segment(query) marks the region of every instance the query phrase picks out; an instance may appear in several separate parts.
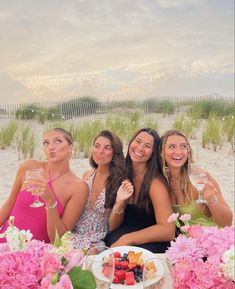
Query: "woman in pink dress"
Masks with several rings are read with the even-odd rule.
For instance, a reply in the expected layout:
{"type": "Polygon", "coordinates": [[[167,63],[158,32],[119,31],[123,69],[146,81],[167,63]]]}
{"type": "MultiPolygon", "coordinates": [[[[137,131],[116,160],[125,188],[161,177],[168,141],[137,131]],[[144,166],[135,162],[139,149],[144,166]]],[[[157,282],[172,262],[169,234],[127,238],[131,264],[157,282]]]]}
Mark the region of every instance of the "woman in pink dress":
{"type": "MultiPolygon", "coordinates": [[[[24,161],[18,170],[12,189],[8,198],[0,210],[0,233],[4,233],[8,226],[8,218],[13,215],[15,219],[14,225],[20,229],[30,230],[34,239],[44,241],[48,243],[54,241],[56,231],[61,236],[67,231],[72,231],[84,208],[88,194],[88,188],[87,183],[80,179],[70,170],[69,161],[72,154],[73,144],[73,139],[71,134],[67,131],[61,128],[55,128],[45,133],[43,139],[43,148],[47,161],[32,160],[34,159],[24,161]],[[26,183],[25,178],[26,171],[33,169],[41,169],[43,173],[43,178],[31,180],[26,183]],[[44,205],[36,208],[29,206],[35,201],[35,195],[38,195],[39,199],[44,205]]],[[[0,242],[6,242],[5,238],[1,238],[0,242]]]]}

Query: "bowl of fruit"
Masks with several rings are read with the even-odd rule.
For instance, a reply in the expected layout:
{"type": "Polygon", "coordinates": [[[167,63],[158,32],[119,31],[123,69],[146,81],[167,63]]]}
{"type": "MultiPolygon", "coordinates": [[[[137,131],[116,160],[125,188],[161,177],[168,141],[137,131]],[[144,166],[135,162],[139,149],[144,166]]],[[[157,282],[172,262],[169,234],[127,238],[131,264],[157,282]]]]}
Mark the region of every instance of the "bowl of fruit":
{"type": "MultiPolygon", "coordinates": [[[[156,255],[149,251],[145,249],[139,247],[129,246],[121,246],[119,247],[110,248],[114,251],[114,261],[115,265],[113,281],[111,287],[113,289],[123,289],[127,286],[133,289],[142,289],[143,273],[145,261],[149,259],[154,258],[156,255]]],[[[147,266],[151,267],[151,271],[149,283],[155,283],[163,277],[164,273],[164,266],[160,260],[157,260],[157,263],[153,264],[147,264],[147,266]]],[[[102,274],[105,276],[110,273],[109,258],[106,257],[104,251],[102,256],[104,261],[102,265],[102,274]]]]}

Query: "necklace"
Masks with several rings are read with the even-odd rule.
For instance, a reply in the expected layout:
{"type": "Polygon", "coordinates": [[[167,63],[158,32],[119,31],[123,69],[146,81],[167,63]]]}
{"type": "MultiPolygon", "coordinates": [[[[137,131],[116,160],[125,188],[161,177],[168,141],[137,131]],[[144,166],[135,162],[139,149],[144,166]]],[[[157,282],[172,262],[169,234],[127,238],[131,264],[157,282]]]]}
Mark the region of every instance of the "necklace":
{"type": "Polygon", "coordinates": [[[67,170],[63,172],[57,176],[55,178],[51,179],[51,172],[49,169],[49,179],[50,177],[49,182],[52,183],[53,182],[67,173],[70,169],[67,169],[67,170]]]}

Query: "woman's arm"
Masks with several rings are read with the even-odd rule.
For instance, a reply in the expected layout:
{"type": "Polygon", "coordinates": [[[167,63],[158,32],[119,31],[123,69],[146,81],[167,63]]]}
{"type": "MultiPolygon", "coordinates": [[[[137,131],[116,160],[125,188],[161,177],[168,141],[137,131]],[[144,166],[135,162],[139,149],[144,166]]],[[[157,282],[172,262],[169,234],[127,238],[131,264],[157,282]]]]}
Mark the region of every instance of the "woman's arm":
{"type": "Polygon", "coordinates": [[[10,216],[12,210],[19,192],[20,192],[21,189],[23,185],[25,173],[26,170],[32,166],[33,166],[35,161],[33,160],[27,160],[23,162],[18,169],[12,188],[10,193],[7,199],[3,205],[0,209],[0,227],[5,223],[10,216]]]}
{"type": "Polygon", "coordinates": [[[132,195],[134,190],[132,184],[127,180],[126,180],[122,182],[122,184],[118,190],[115,203],[113,207],[112,211],[110,215],[109,222],[109,230],[112,231],[119,227],[123,222],[125,208],[129,199],[132,195]]]}
{"type": "MultiPolygon", "coordinates": [[[[52,243],[55,237],[55,229],[60,237],[67,231],[72,231],[76,223],[79,219],[82,213],[86,203],[88,194],[88,187],[85,181],[80,180],[78,181],[74,181],[72,185],[66,190],[72,194],[70,198],[65,206],[63,215],[61,219],[56,208],[51,208],[46,210],[47,218],[47,232],[52,243]]],[[[55,204],[55,199],[53,198],[46,201],[46,207],[54,206],[52,205],[55,204]]]]}
{"type": "Polygon", "coordinates": [[[112,247],[124,245],[135,245],[147,243],[152,242],[161,242],[173,240],[175,236],[175,228],[174,224],[166,222],[168,218],[172,213],[172,208],[168,192],[164,184],[158,179],[153,179],[150,190],[150,197],[153,205],[156,221],[157,219],[157,224],[138,231],[129,233],[124,235],[112,245],[112,247]]]}
{"type": "Polygon", "coordinates": [[[210,213],[215,222],[220,226],[230,226],[232,223],[233,214],[230,208],[227,204],[223,197],[219,186],[216,180],[207,172],[206,172],[208,180],[205,184],[205,186],[203,189],[204,198],[207,200],[207,206],[210,213]]]}

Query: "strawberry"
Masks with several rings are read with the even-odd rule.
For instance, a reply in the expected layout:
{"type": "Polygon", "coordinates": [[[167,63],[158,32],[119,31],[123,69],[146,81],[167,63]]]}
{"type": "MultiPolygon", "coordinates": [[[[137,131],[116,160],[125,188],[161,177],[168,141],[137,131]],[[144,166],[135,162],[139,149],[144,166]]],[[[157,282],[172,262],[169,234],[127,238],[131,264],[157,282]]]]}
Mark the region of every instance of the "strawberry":
{"type": "Polygon", "coordinates": [[[117,258],[121,258],[121,253],[117,251],[115,252],[114,253],[114,257],[117,258]]]}

